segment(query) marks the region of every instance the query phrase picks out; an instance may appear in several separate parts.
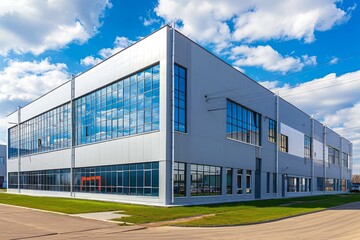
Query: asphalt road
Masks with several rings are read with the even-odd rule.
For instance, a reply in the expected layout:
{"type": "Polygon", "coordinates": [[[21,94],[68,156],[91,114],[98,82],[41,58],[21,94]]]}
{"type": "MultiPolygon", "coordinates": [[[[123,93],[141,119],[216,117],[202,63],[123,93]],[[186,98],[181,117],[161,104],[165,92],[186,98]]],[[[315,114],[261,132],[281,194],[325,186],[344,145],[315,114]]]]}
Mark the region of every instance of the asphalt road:
{"type": "Polygon", "coordinates": [[[0,205],[0,239],[83,239],[139,239],[143,240],[152,239],[225,239],[264,239],[268,240],[273,239],[314,239],[318,240],[325,239],[349,239],[353,240],[360,239],[360,202],[358,202],[320,212],[268,223],[244,226],[209,228],[156,227],[144,229],[138,226],[130,227],[123,227],[113,223],[99,221],[64,215],[38,211],[4,205],[0,205]]]}

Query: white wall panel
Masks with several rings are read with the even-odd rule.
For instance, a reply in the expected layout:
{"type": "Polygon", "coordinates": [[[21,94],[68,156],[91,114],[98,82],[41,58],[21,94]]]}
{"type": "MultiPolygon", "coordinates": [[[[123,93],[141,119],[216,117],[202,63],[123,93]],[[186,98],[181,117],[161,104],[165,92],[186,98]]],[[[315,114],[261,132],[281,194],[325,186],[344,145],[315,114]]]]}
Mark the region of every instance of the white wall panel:
{"type": "Polygon", "coordinates": [[[36,155],[32,155],[24,157],[21,158],[21,170],[24,171],[47,170],[53,169],[57,169],[70,168],[71,158],[71,150],[69,149],[64,149],[66,150],[62,150],[45,153],[40,154],[36,155]]]}
{"type": "Polygon", "coordinates": [[[18,159],[10,159],[12,160],[8,160],[7,163],[7,172],[17,172],[18,170],[18,159]]]}
{"type": "Polygon", "coordinates": [[[288,136],[288,148],[289,152],[288,153],[296,156],[304,158],[304,135],[302,132],[298,131],[295,129],[290,127],[283,123],[281,123],[281,131],[280,129],[281,134],[288,136]]]}
{"type": "Polygon", "coordinates": [[[75,153],[75,167],[81,167],[103,165],[111,165],[132,163],[154,161],[162,160],[163,154],[161,154],[161,149],[165,148],[165,142],[160,142],[161,132],[154,132],[151,133],[124,138],[93,144],[86,145],[77,147],[75,153]]]}
{"type": "Polygon", "coordinates": [[[323,161],[323,143],[320,142],[316,140],[314,140],[313,143],[314,160],[319,161],[323,161]]]}
{"type": "MultiPolygon", "coordinates": [[[[50,110],[61,105],[71,100],[71,84],[72,83],[68,82],[46,94],[21,108],[21,122],[26,121],[42,113],[50,110]]],[[[7,116],[7,121],[13,123],[18,123],[18,115],[17,111],[7,116]]],[[[10,127],[14,126],[12,123],[10,127]]]]}
{"type": "Polygon", "coordinates": [[[45,95],[37,99],[28,105],[27,105],[21,109],[21,120],[22,122],[32,118],[37,115],[42,113],[59,106],[71,100],[71,84],[72,83],[68,82],[67,83],[57,88],[45,95]]]}
{"type": "Polygon", "coordinates": [[[18,115],[16,110],[15,112],[14,112],[8,116],[6,118],[8,123],[11,123],[7,126],[10,127],[17,126],[15,125],[18,121],[18,115]]]}

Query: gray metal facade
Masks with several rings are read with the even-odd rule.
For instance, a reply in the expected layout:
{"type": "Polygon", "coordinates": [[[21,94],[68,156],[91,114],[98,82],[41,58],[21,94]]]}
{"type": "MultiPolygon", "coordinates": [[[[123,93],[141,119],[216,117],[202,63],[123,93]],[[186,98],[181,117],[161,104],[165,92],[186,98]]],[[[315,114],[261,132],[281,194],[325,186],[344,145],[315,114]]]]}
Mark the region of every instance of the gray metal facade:
{"type": "Polygon", "coordinates": [[[16,112],[8,116],[9,122],[25,122],[51,109],[80,98],[85,95],[119,80],[155,65],[159,65],[159,126],[152,131],[118,136],[110,139],[76,145],[74,142],[65,148],[8,158],[9,173],[62,169],[74,171],[78,169],[105,166],[122,166],[113,170],[115,174],[125,174],[125,165],[137,167],[138,171],[148,163],[158,163],[158,190],[153,189],[154,195],[146,195],[144,189],[140,189],[142,196],[121,190],[123,194],[110,194],[97,192],[96,175],[84,175],[84,181],[95,181],[95,190],[86,192],[69,190],[55,191],[33,189],[9,188],[9,192],[20,192],[25,194],[52,195],[158,205],[179,205],[275,198],[345,192],[351,178],[352,166],[352,147],[351,143],[305,113],[276,95],[178,32],[174,32],[168,25],[78,76],[56,89],[22,108],[20,114],[16,112]],[[186,132],[172,131],[172,121],[174,117],[172,109],[173,86],[173,63],[186,70],[186,132]],[[255,136],[250,126],[246,132],[238,130],[237,134],[244,134],[246,140],[234,139],[227,129],[227,113],[230,101],[242,109],[246,109],[251,119],[254,112],[260,116],[258,123],[261,134],[255,145],[251,139],[255,136]],[[276,123],[276,141],[272,142],[268,140],[270,120],[276,123]],[[179,176],[173,177],[174,166],[179,163],[183,165],[183,182],[179,184],[179,176]],[[306,135],[310,140],[310,156],[305,156],[304,139],[306,135]],[[281,135],[286,136],[286,152],[280,151],[281,135]],[[337,150],[338,158],[328,159],[329,148],[337,150]],[[177,182],[182,189],[180,194],[174,195],[174,190],[179,193],[173,181],[177,182]],[[348,157],[347,165],[342,160],[343,154],[348,157]]]}

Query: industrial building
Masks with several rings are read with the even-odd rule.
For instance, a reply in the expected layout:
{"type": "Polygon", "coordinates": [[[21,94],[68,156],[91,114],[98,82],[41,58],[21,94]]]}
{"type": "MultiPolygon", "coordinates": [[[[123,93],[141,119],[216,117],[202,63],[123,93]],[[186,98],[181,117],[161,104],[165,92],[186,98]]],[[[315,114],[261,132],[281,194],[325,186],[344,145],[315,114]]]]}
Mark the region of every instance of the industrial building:
{"type": "Polygon", "coordinates": [[[8,122],[13,123],[8,130],[8,191],[13,193],[58,196],[116,201],[165,206],[237,201],[315,195],[346,192],[351,179],[352,169],[352,143],[239,71],[169,26],[160,29],[23,107],[8,116],[8,122]]]}

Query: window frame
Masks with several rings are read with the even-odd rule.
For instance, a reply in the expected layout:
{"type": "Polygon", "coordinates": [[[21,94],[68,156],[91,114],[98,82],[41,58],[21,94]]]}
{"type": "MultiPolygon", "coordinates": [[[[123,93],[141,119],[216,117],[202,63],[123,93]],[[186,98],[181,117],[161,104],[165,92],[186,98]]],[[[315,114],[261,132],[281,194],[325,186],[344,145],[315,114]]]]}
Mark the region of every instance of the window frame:
{"type": "Polygon", "coordinates": [[[281,134],[280,139],[280,151],[283,152],[288,153],[289,151],[288,138],[289,137],[283,134],[281,134]]]}
{"type": "Polygon", "coordinates": [[[262,133],[261,124],[262,115],[261,114],[234,101],[230,99],[227,99],[226,106],[226,135],[227,139],[235,140],[240,142],[257,146],[261,146],[261,137],[262,133]]]}
{"type": "Polygon", "coordinates": [[[311,159],[311,137],[310,137],[306,135],[304,135],[304,158],[311,159]]]}
{"type": "Polygon", "coordinates": [[[237,194],[241,194],[245,193],[243,191],[243,178],[242,180],[243,173],[243,169],[237,169],[237,194]]]}
{"type": "Polygon", "coordinates": [[[268,131],[268,140],[269,142],[276,143],[277,141],[277,121],[270,118],[268,118],[269,122],[268,131]]]}
{"type": "Polygon", "coordinates": [[[226,168],[226,194],[229,195],[233,194],[233,168],[226,168]]]}
{"type": "Polygon", "coordinates": [[[187,75],[188,69],[176,63],[174,65],[174,78],[173,82],[174,86],[174,97],[173,95],[174,100],[174,104],[173,108],[174,114],[174,131],[183,133],[187,133],[187,85],[188,87],[187,79],[187,75]],[[181,90],[180,80],[184,80],[184,91],[181,90]],[[184,115],[184,119],[181,119],[180,113],[182,112],[183,110],[184,115]],[[184,76],[181,76],[180,70],[184,70],[184,76]],[[180,102],[182,101],[184,102],[184,106],[182,108],[180,102]],[[181,98],[182,94],[184,99],[181,98]],[[183,128],[179,127],[183,125],[183,128]]]}

